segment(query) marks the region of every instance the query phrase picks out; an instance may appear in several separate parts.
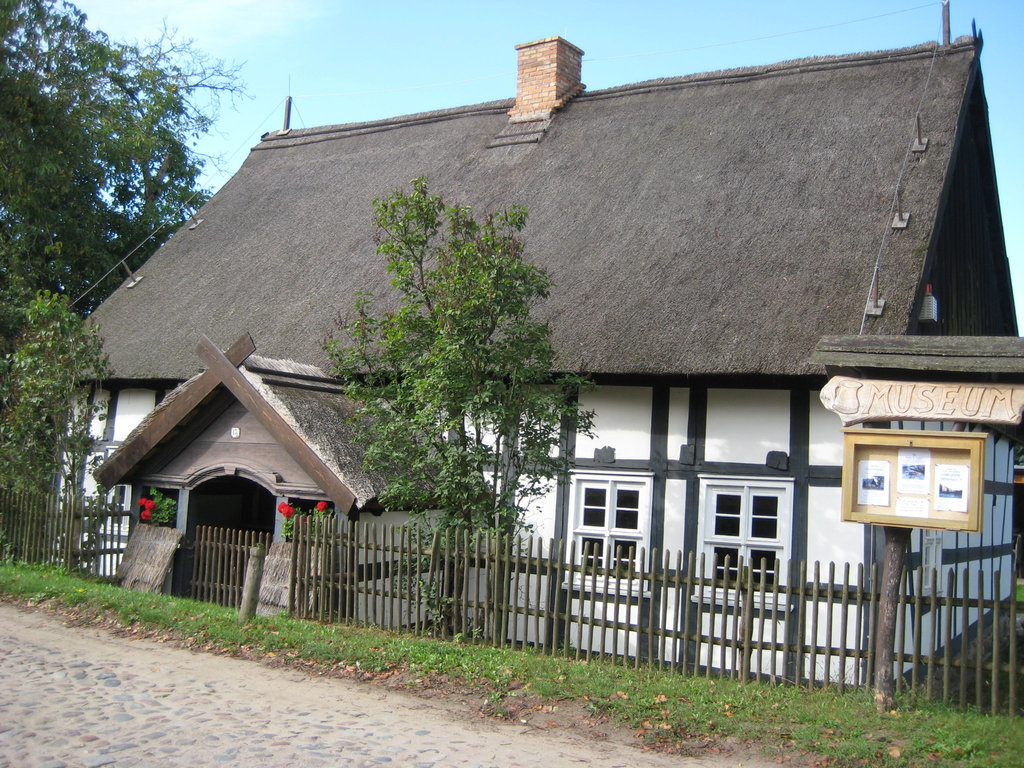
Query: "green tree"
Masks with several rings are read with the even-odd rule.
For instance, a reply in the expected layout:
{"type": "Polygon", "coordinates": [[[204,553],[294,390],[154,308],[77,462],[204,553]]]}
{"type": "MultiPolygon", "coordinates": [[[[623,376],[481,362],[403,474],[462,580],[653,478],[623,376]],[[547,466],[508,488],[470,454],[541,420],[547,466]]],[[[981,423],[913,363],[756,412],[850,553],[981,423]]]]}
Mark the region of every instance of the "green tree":
{"type": "Polygon", "coordinates": [[[141,46],[113,43],[102,33],[87,29],[85,16],[72,5],[54,0],[0,0],[0,299],[6,300],[0,328],[8,347],[24,319],[10,308],[28,304],[37,289],[77,297],[90,290],[74,307],[84,315],[120,284],[120,272],[104,277],[125,256],[131,269],[138,266],[208,197],[197,183],[204,160],[194,150],[195,139],[210,130],[220,96],[240,94],[237,70],[207,59],[188,43],[179,43],[166,31],[158,40],[141,46]]]}
{"type": "Polygon", "coordinates": [[[563,426],[572,421],[582,432],[590,431],[591,417],[573,397],[584,382],[578,375],[553,375],[554,355],[547,326],[531,317],[531,309],[550,292],[550,279],[542,269],[525,261],[519,235],[526,223],[527,212],[518,206],[477,220],[469,207],[447,206],[440,197],[430,195],[426,179],[414,179],[410,193],[398,192],[374,202],[379,255],[385,258],[395,292],[388,300],[394,308],[374,316],[373,296],[360,294],[345,338],[330,342],[328,348],[350,396],[361,404],[358,412],[368,467],[391,478],[380,500],[391,508],[413,511],[439,510],[441,528],[514,530],[528,504],[546,491],[553,479],[568,470],[567,459],[556,450],[563,426]]]}
{"type": "Polygon", "coordinates": [[[88,398],[90,386],[106,377],[107,367],[96,328],[80,318],[70,307],[66,297],[41,290],[26,312],[27,325],[16,342],[0,384],[0,487],[22,490],[47,492],[58,485],[66,493],[77,493],[93,443],[90,431],[91,423],[100,408],[88,398]]]}

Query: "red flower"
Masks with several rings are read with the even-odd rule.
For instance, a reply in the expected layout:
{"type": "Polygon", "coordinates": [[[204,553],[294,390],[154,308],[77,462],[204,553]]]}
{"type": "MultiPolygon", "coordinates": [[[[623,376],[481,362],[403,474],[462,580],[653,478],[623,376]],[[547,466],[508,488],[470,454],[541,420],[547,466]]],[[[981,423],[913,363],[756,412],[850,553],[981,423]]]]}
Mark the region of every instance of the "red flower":
{"type": "Polygon", "coordinates": [[[139,505],[143,513],[143,519],[147,520],[151,517],[145,513],[150,513],[155,509],[156,503],[152,500],[144,497],[139,499],[139,505]]]}
{"type": "Polygon", "coordinates": [[[291,518],[295,512],[294,508],[286,502],[281,502],[278,507],[278,512],[284,516],[287,519],[291,518]]]}
{"type": "Polygon", "coordinates": [[[140,514],[141,520],[145,522],[149,522],[152,516],[150,508],[144,508],[140,514]]]}
{"type": "Polygon", "coordinates": [[[321,513],[326,511],[328,508],[328,503],[325,501],[319,501],[316,505],[316,510],[321,513]]]}

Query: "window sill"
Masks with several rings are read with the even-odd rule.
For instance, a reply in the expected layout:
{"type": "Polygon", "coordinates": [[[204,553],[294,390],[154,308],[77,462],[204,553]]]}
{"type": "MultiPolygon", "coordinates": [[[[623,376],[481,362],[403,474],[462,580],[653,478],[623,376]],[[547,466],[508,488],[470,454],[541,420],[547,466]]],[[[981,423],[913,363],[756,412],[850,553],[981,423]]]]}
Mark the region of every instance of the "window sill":
{"type": "MultiPolygon", "coordinates": [[[[698,591],[691,596],[691,603],[695,604],[733,607],[738,602],[744,600],[747,592],[734,589],[717,588],[713,590],[707,589],[702,593],[698,591]]],[[[753,607],[755,611],[762,609],[769,611],[783,611],[789,608],[789,596],[781,593],[777,596],[772,592],[768,591],[763,594],[756,590],[753,594],[753,607]]],[[[780,584],[780,590],[785,588],[780,584]]]]}
{"type": "Polygon", "coordinates": [[[637,576],[629,577],[618,577],[611,575],[585,575],[575,574],[572,579],[571,586],[567,578],[563,583],[564,588],[571,588],[574,592],[602,594],[609,596],[622,596],[632,598],[649,599],[652,594],[650,589],[641,589],[641,585],[647,580],[637,576]]]}

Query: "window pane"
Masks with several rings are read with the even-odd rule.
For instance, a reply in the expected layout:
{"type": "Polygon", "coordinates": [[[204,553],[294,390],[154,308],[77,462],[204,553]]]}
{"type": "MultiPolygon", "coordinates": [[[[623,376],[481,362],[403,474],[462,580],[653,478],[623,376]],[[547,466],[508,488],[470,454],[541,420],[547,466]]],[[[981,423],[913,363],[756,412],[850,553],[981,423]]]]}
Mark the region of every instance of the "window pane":
{"type": "Polygon", "coordinates": [[[601,508],[584,508],[583,513],[583,525],[593,527],[603,527],[605,523],[605,511],[603,507],[601,508]]]}
{"type": "Polygon", "coordinates": [[[778,497],[770,496],[754,495],[752,501],[751,535],[753,538],[774,539],[778,538],[778,497]]]}
{"type": "Polygon", "coordinates": [[[716,535],[737,537],[741,535],[741,518],[740,520],[742,496],[731,494],[718,494],[715,498],[715,517],[714,530],[716,535]]]}
{"type": "Polygon", "coordinates": [[[724,536],[731,536],[735,537],[740,535],[740,517],[717,516],[715,520],[715,535],[724,536]]]}
{"type": "Polygon", "coordinates": [[[628,564],[634,562],[636,555],[636,542],[628,540],[616,540],[614,543],[614,555],[616,563],[628,564]]]}
{"type": "Polygon", "coordinates": [[[751,536],[754,538],[769,539],[773,540],[777,538],[777,520],[769,518],[758,518],[756,517],[752,519],[752,525],[751,536]]]}
{"type": "Polygon", "coordinates": [[[777,552],[773,550],[750,549],[750,564],[754,570],[755,575],[755,579],[759,579],[761,575],[763,561],[765,583],[770,584],[774,584],[776,577],[776,562],[777,552]]]}
{"type": "Polygon", "coordinates": [[[741,512],[741,503],[742,499],[741,495],[723,494],[716,495],[716,507],[715,511],[717,515],[730,515],[739,516],[741,512]]]}
{"type": "Polygon", "coordinates": [[[725,576],[725,562],[727,558],[729,562],[729,579],[733,578],[737,570],[737,563],[739,556],[739,548],[715,546],[713,551],[715,559],[715,574],[719,579],[725,576]]]}
{"type": "Polygon", "coordinates": [[[640,491],[635,489],[616,489],[616,510],[614,527],[621,529],[635,530],[639,529],[639,511],[640,491]]]}
{"type": "Polygon", "coordinates": [[[778,514],[778,504],[779,500],[777,496],[753,495],[753,515],[757,517],[770,517],[777,518],[778,514]]]}
{"type": "Polygon", "coordinates": [[[604,527],[606,522],[606,490],[602,488],[584,488],[584,502],[582,523],[584,526],[597,527],[604,527]]]}
{"type": "Polygon", "coordinates": [[[580,540],[581,551],[583,562],[589,565],[599,565],[603,551],[604,543],[602,539],[590,537],[585,537],[580,540]]]}
{"type": "Polygon", "coordinates": [[[639,490],[631,489],[619,489],[617,492],[616,504],[618,508],[626,508],[635,510],[639,509],[639,490]]]}
{"type": "Polygon", "coordinates": [[[621,529],[638,530],[639,514],[636,510],[628,510],[618,509],[616,515],[616,527],[621,529]]]}

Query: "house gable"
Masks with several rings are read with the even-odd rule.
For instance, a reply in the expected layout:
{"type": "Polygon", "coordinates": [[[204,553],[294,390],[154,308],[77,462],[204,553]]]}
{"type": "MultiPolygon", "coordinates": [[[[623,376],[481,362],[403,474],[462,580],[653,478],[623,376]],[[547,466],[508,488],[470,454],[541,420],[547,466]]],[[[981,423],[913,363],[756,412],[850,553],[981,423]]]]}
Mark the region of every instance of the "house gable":
{"type": "Polygon", "coordinates": [[[108,487],[128,480],[189,489],[215,476],[244,475],[280,496],[300,495],[328,497],[339,511],[352,512],[375,501],[380,479],[363,470],[360,448],[350,445],[347,422],[353,408],[338,385],[310,367],[250,356],[255,347],[247,333],[224,355],[203,336],[196,352],[211,367],[174,391],[94,474],[100,484],[108,487]],[[326,432],[316,426],[321,421],[327,422],[326,432]]]}
{"type": "Polygon", "coordinates": [[[953,155],[933,240],[924,269],[920,293],[907,332],[945,336],[1017,336],[1017,327],[1012,295],[1010,274],[1001,221],[986,103],[980,69],[976,62],[967,89],[956,148],[953,155]],[[928,284],[938,303],[938,321],[921,320],[921,303],[928,284]]]}

